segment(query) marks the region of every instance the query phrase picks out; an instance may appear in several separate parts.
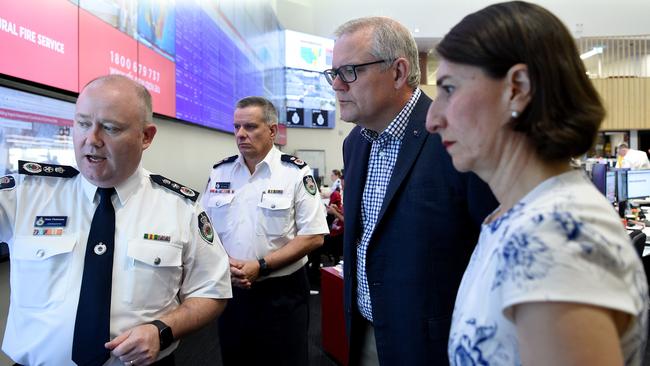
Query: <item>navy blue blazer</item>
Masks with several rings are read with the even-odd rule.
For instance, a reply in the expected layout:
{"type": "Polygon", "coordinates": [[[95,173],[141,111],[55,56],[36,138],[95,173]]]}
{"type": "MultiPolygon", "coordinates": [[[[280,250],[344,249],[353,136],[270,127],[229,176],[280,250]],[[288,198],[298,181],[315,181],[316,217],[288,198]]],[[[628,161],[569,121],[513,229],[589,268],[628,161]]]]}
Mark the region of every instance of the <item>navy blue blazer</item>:
{"type": "MultiPolygon", "coordinates": [[[[481,222],[498,205],[489,188],[474,174],[456,172],[438,134],[432,135],[425,130],[425,117],[431,101],[423,92],[413,110],[408,125],[367,253],[366,271],[370,290],[378,355],[381,365],[448,365],[447,347],[451,318],[458,286],[477,240],[481,222]]],[[[357,125],[345,139],[343,149],[345,173],[344,290],[346,326],[350,343],[350,357],[352,366],[360,348],[361,317],[356,306],[356,243],[361,237],[361,199],[366,179],[367,166],[371,144],[360,133],[361,128],[357,125]]]]}

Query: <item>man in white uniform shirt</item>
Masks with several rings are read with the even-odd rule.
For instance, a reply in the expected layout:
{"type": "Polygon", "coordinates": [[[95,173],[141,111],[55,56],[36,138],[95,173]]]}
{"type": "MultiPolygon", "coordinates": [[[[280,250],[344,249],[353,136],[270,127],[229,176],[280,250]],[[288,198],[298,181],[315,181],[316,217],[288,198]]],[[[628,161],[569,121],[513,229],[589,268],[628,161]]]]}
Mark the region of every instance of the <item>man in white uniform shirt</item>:
{"type": "Polygon", "coordinates": [[[617,150],[618,157],[617,168],[630,168],[633,170],[646,169],[650,169],[650,162],[646,153],[643,151],[632,149],[630,149],[627,143],[622,143],[618,145],[617,150]]]}
{"type": "Polygon", "coordinates": [[[9,242],[11,267],[11,295],[9,315],[2,350],[18,364],[63,366],[70,365],[174,365],[173,353],[181,337],[209,322],[222,312],[231,293],[227,256],[206,215],[196,200],[199,193],[158,175],[151,174],[140,166],[142,153],[151,144],[157,129],[152,122],[151,96],[145,88],[126,77],[111,75],[92,80],[82,91],[77,101],[73,137],[76,160],[81,174],[73,167],[20,161],[20,175],[0,177],[0,240],[9,242]]]}
{"type": "Polygon", "coordinates": [[[309,289],[305,268],[308,253],[322,245],[324,236],[328,231],[325,215],[316,184],[308,166],[300,159],[280,152],[273,144],[277,129],[277,112],[271,102],[261,97],[247,97],[237,103],[234,115],[234,128],[236,141],[240,154],[225,159],[214,165],[202,201],[211,218],[229,256],[233,293],[233,298],[219,321],[219,336],[224,365],[249,365],[266,364],[289,365],[308,365],[308,303],[309,289]]]}

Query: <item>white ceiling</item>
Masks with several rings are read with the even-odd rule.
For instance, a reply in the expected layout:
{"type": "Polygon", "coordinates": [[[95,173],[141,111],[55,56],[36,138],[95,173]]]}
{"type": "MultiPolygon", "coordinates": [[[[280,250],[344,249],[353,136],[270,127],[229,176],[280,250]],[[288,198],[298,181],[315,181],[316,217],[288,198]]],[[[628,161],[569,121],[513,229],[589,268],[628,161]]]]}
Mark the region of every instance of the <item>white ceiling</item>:
{"type": "MultiPolygon", "coordinates": [[[[391,17],[401,22],[412,31],[421,52],[429,51],[433,46],[449,29],[466,15],[494,2],[487,0],[458,0],[454,1],[432,0],[271,0],[281,23],[285,28],[331,38],[333,30],[345,21],[358,17],[379,15],[391,17]]],[[[650,34],[650,0],[535,0],[531,2],[544,6],[556,14],[567,26],[576,38],[584,36],[627,35],[650,34]]]]}

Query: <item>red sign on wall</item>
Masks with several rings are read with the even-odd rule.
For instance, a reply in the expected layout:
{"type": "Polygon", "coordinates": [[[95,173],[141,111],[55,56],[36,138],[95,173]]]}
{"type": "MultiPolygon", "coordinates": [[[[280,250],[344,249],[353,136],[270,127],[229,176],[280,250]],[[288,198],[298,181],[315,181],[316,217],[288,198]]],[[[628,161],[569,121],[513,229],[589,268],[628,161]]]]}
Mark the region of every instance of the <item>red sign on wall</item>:
{"type": "Polygon", "coordinates": [[[125,33],[80,8],[80,20],[79,89],[81,90],[86,83],[99,76],[110,74],[120,74],[136,80],[147,88],[152,95],[154,112],[170,116],[176,116],[175,98],[175,63],[147,47],[142,45],[125,33]]]}
{"type": "Polygon", "coordinates": [[[287,144],[287,129],[286,125],[282,124],[278,124],[277,134],[275,139],[275,143],[276,145],[283,146],[287,144]]]}
{"type": "Polygon", "coordinates": [[[0,59],[0,72],[16,77],[72,91],[78,91],[77,68],[78,62],[77,23],[77,6],[66,0],[23,0],[19,1],[3,1],[0,16],[0,48],[2,55],[0,59]]]}

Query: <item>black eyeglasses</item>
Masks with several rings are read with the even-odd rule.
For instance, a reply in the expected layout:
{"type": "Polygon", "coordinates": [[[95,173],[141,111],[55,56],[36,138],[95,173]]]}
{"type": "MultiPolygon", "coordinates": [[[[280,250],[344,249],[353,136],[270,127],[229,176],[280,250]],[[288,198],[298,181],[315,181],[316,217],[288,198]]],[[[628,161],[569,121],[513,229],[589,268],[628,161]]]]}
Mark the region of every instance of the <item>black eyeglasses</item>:
{"type": "Polygon", "coordinates": [[[330,85],[332,85],[336,77],[339,77],[343,82],[347,83],[351,83],[357,80],[357,75],[356,68],[380,63],[387,62],[393,62],[389,60],[379,60],[375,61],[361,64],[352,64],[340,66],[339,68],[334,69],[330,69],[323,71],[324,76],[330,85]]]}

